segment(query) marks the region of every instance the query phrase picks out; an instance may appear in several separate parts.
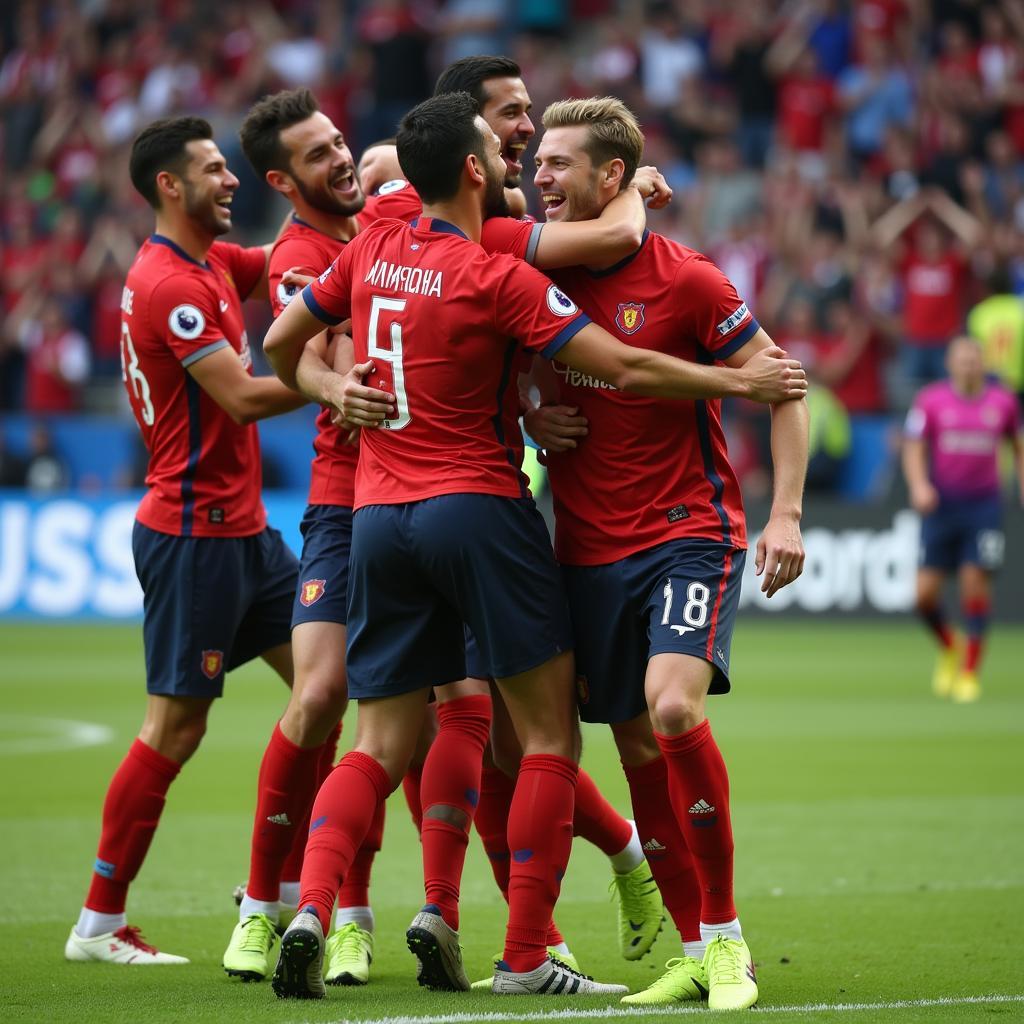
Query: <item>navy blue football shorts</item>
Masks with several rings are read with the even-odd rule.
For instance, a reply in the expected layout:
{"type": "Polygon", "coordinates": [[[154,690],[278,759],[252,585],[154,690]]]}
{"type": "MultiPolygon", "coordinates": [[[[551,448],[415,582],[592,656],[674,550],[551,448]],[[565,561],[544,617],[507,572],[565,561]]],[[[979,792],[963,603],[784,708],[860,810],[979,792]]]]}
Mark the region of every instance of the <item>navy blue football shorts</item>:
{"type": "Polygon", "coordinates": [[[306,508],[300,527],[303,543],[297,588],[294,598],[291,622],[292,627],[304,622],[330,622],[344,625],[347,621],[347,597],[352,530],[352,509],[347,507],[326,505],[311,505],[306,508]]]}
{"type": "Polygon", "coordinates": [[[669,541],[609,564],[594,566],[563,566],[576,645],[577,691],[581,720],[594,723],[617,723],[631,720],[647,710],[644,685],[648,659],[659,653],[680,653],[703,659],[715,666],[710,693],[729,692],[729,661],[732,633],[738,605],[745,552],[728,545],[700,539],[669,541]]]}
{"type": "Polygon", "coordinates": [[[941,498],[938,508],[931,514],[922,518],[920,562],[923,567],[952,572],[964,564],[977,565],[988,571],[998,570],[1003,564],[1005,540],[1002,528],[1002,505],[999,496],[969,499],[941,498]]]}
{"type": "Polygon", "coordinates": [[[212,698],[223,695],[224,673],[290,640],[290,613],[296,585],[298,562],[277,531],[269,526],[257,535],[239,538],[180,537],[161,533],[135,522],[132,542],[136,571],[145,596],[143,629],[148,694],[212,698]]]}
{"type": "Polygon", "coordinates": [[[354,512],[349,592],[347,669],[349,696],[358,699],[392,696],[463,679],[467,673],[464,624],[472,631],[479,649],[480,664],[496,677],[507,677],[532,669],[573,646],[565,595],[545,524],[533,501],[480,494],[452,494],[404,504],[367,506],[354,512]]]}
{"type": "Polygon", "coordinates": [[[484,664],[479,647],[471,630],[466,626],[464,630],[465,644],[466,678],[489,679],[493,677],[489,667],[484,664]]]}

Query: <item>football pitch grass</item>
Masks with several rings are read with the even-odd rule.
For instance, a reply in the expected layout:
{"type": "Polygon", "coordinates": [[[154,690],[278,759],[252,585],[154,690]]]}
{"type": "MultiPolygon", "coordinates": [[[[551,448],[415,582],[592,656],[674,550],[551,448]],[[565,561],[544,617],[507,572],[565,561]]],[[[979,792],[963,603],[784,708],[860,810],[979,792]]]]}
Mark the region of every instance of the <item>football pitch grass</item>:
{"type": "MultiPolygon", "coordinates": [[[[1024,627],[994,630],[978,705],[952,706],[929,695],[931,649],[922,631],[904,619],[870,625],[856,622],[781,619],[740,622],[733,651],[735,695],[711,700],[711,720],[730,769],[737,850],[737,902],[759,974],[761,1006],[747,1014],[772,1020],[880,1022],[1024,1020],[1024,627]]],[[[141,635],[137,627],[6,625],[0,625],[0,832],[6,865],[0,913],[0,1020],[9,1021],[247,1022],[569,1020],[638,1018],[613,1000],[503,999],[486,994],[437,995],[417,988],[403,933],[422,900],[419,847],[400,792],[391,797],[384,847],[375,865],[376,958],[369,987],[330,989],[324,1002],[278,1002],[267,983],[242,985],[224,976],[219,962],[235,920],[231,888],[245,877],[257,769],[266,740],[286,691],[260,663],[229,676],[226,698],[215,707],[202,748],[173,787],[152,850],[130,897],[129,919],[160,947],[192,958],[189,966],[145,969],[64,962],[63,945],[83,898],[93,860],[105,786],[140,723],[143,704],[141,635]]],[[[556,917],[586,972],[637,989],[651,982],[680,947],[669,922],[648,958],[630,965],[618,957],[607,861],[577,840],[556,917]]],[[[501,944],[505,914],[478,841],[473,837],[462,892],[462,937],[470,977],[484,977],[501,944]]],[[[587,727],[583,762],[619,810],[628,811],[627,792],[607,730],[587,727]]],[[[645,1022],[709,1013],[692,1005],[680,1011],[643,1013],[645,1022]]]]}

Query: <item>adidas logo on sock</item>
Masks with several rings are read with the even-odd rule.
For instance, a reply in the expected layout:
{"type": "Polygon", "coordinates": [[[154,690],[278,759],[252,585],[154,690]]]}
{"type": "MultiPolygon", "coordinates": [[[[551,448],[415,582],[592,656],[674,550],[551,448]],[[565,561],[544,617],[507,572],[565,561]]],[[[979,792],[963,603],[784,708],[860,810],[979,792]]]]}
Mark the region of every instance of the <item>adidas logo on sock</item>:
{"type": "Polygon", "coordinates": [[[291,826],[291,823],[286,812],[284,812],[274,815],[268,816],[266,820],[273,824],[285,826],[291,826]]]}
{"type": "Polygon", "coordinates": [[[642,848],[646,852],[661,852],[667,849],[656,838],[652,838],[645,843],[644,843],[642,848]]]}
{"type": "Polygon", "coordinates": [[[689,813],[692,815],[704,815],[714,813],[716,809],[714,806],[710,805],[702,798],[689,808],[689,813]]]}

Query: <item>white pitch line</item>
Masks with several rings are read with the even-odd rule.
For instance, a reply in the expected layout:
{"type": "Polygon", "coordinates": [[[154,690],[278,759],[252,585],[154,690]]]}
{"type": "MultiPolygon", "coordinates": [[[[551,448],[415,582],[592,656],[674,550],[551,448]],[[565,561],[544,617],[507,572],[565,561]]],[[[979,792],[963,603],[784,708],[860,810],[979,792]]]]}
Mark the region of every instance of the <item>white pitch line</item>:
{"type": "Polygon", "coordinates": [[[29,734],[0,738],[0,755],[11,755],[48,753],[99,745],[109,742],[114,737],[114,731],[109,726],[82,721],[12,715],[0,719],[0,728],[29,734]]]}
{"type": "MultiPolygon", "coordinates": [[[[505,1012],[471,1012],[429,1016],[400,1016],[369,1019],[343,1018],[333,1024],[472,1024],[476,1023],[565,1020],[595,1020],[663,1016],[708,1015],[708,1009],[702,1005],[689,1007],[609,1007],[590,1009],[571,1009],[521,1013],[505,1012]]],[[[774,1014],[806,1014],[826,1012],[849,1012],[1024,1003],[1024,994],[994,994],[980,996],[944,997],[864,1003],[820,1003],[784,1006],[757,1007],[745,1012],[757,1015],[774,1014]]]]}

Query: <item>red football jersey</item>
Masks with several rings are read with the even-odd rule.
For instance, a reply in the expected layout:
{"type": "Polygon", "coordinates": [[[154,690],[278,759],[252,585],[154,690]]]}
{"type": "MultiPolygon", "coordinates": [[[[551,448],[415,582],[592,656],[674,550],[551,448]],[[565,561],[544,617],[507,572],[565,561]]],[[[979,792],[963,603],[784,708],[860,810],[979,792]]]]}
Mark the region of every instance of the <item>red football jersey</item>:
{"type": "Polygon", "coordinates": [[[149,489],[138,508],[137,521],[157,531],[173,535],[237,537],[260,533],[267,523],[261,500],[260,448],[256,425],[239,426],[194,380],[187,368],[211,352],[229,346],[237,352],[245,368],[251,372],[251,358],[241,304],[262,276],[266,259],[262,248],[246,249],[230,243],[214,242],[204,264],[195,261],[169,239],[154,234],[143,244],[127,277],[121,304],[121,343],[122,373],[132,409],[150,455],[146,483],[149,489]]]}
{"type": "MultiPolygon", "coordinates": [[[[739,486],[728,460],[718,401],[676,401],[631,395],[556,362],[562,405],[577,406],[589,422],[589,435],[572,451],[548,454],[547,460],[556,516],[556,555],[562,563],[582,565],[606,564],[674,538],[700,537],[746,547],[745,521],[739,486]]],[[[649,231],[637,253],[602,273],[577,267],[554,274],[558,283],[593,320],[625,343],[695,362],[721,360],[738,351],[760,327],[729,280],[703,255],[649,231]]]]}
{"type": "Polygon", "coordinates": [[[509,439],[504,414],[521,349],[553,357],[590,319],[542,274],[510,255],[489,255],[450,223],[423,217],[409,225],[390,220],[379,222],[355,238],[326,272],[302,292],[308,307],[323,323],[334,324],[351,316],[357,361],[373,360],[376,368],[368,383],[396,394],[396,415],[382,428],[363,431],[356,480],[355,506],[405,503],[450,493],[482,493],[519,498],[530,493],[514,452],[519,439],[509,439]]]}
{"type": "MultiPolygon", "coordinates": [[[[273,246],[269,265],[269,286],[274,317],[278,315],[300,289],[282,284],[282,275],[292,267],[304,274],[317,276],[332,263],[347,243],[324,233],[295,216],[273,246]]],[[[355,470],[359,448],[345,443],[345,436],[331,423],[331,411],[323,407],[316,421],[317,431],[308,502],[313,505],[334,505],[352,507],[355,470]]],[[[421,201],[414,189],[403,178],[384,184],[378,194],[368,198],[363,210],[355,216],[361,230],[379,219],[387,217],[408,220],[418,215],[421,209],[421,201]]]]}

